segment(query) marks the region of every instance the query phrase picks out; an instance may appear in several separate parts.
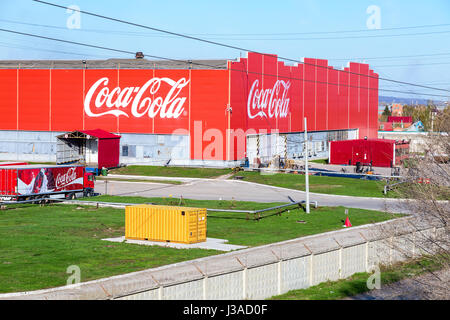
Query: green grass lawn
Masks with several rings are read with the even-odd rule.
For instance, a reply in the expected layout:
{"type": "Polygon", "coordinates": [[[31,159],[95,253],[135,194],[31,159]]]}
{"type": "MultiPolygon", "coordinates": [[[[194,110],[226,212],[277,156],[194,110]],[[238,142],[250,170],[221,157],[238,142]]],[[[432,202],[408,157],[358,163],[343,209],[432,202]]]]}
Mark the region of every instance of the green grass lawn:
{"type": "MultiPolygon", "coordinates": [[[[371,274],[363,272],[355,274],[346,279],[324,282],[318,285],[310,287],[305,289],[293,290],[281,295],[272,297],[270,300],[334,300],[357,295],[369,291],[367,287],[367,281],[371,274]]],[[[380,269],[381,275],[381,285],[387,285],[399,281],[403,279],[420,275],[428,271],[436,271],[443,267],[438,261],[431,256],[418,259],[402,263],[398,263],[388,267],[382,265],[380,269]]]]}
{"type": "Polygon", "coordinates": [[[217,251],[196,249],[182,250],[159,247],[152,247],[102,241],[101,238],[124,236],[124,210],[107,208],[79,207],[72,205],[57,205],[42,207],[22,206],[0,211],[0,293],[32,290],[65,285],[69,275],[65,272],[70,265],[78,265],[81,270],[81,282],[119,274],[131,272],[219,253],[217,251]]]}
{"type": "MultiPolygon", "coordinates": [[[[337,177],[315,176],[309,176],[310,192],[329,194],[344,195],[366,197],[384,197],[383,190],[385,183],[381,181],[346,178],[337,177]]],[[[288,173],[266,174],[262,174],[258,172],[253,172],[249,171],[245,172],[241,171],[237,175],[244,177],[244,181],[252,182],[287,188],[304,191],[305,189],[305,175],[288,173]]],[[[388,197],[397,197],[398,193],[393,192],[388,193],[388,197]]]]}
{"type": "Polygon", "coordinates": [[[328,159],[312,159],[314,160],[310,160],[310,162],[321,164],[328,164],[328,159]]]}
{"type": "MultiPolygon", "coordinates": [[[[86,281],[135,271],[221,253],[220,251],[197,249],[183,250],[153,246],[142,246],[131,244],[106,242],[100,239],[111,237],[124,236],[124,209],[119,209],[69,205],[54,205],[42,207],[27,205],[19,206],[8,206],[7,210],[0,211],[0,276],[0,292],[8,292],[32,290],[65,285],[69,275],[65,272],[70,265],[78,265],[81,269],[81,280],[86,281]]],[[[212,212],[208,215],[207,232],[208,237],[228,239],[230,243],[251,246],[255,246],[342,228],[345,217],[343,208],[315,208],[309,216],[298,209],[288,211],[279,216],[272,216],[259,221],[245,220],[245,214],[237,214],[212,212]],[[303,219],[306,223],[296,223],[303,219]]],[[[268,204],[227,201],[184,200],[183,205],[199,207],[243,209],[251,210],[279,204],[268,204]]],[[[396,216],[370,210],[349,209],[349,214],[352,224],[357,225],[386,220],[396,216]]],[[[110,201],[149,202],[178,205],[179,199],[165,198],[108,197],[110,201]]],[[[98,200],[106,201],[108,196],[100,196],[98,200]]]]}
{"type": "Polygon", "coordinates": [[[132,165],[116,169],[110,170],[109,173],[114,174],[131,175],[154,176],[177,177],[202,178],[215,178],[219,176],[231,173],[231,169],[207,168],[199,168],[177,167],[151,166],[147,166],[132,165]]]}

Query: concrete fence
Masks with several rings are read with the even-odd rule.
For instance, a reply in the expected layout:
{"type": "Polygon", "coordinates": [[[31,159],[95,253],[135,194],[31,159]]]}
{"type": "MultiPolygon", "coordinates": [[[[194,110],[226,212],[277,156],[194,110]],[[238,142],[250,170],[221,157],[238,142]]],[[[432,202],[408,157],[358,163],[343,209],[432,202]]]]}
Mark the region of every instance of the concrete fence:
{"type": "Polygon", "coordinates": [[[328,280],[332,281],[345,278],[359,272],[369,272],[379,264],[387,265],[419,256],[424,253],[430,253],[438,248],[429,248],[424,252],[422,243],[430,238],[441,237],[449,233],[436,221],[419,224],[408,217],[395,220],[315,235],[272,244],[184,262],[79,284],[45,290],[0,295],[0,299],[165,299],[189,300],[202,299],[220,300],[263,299],[297,289],[306,288],[328,280]]]}

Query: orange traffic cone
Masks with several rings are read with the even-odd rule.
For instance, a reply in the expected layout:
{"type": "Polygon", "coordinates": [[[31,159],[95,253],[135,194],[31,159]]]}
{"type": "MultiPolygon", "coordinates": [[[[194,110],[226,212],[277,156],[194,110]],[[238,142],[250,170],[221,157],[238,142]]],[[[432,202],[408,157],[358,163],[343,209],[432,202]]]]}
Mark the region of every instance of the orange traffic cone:
{"type": "Polygon", "coordinates": [[[346,227],[352,227],[352,225],[350,221],[348,215],[347,218],[346,218],[344,227],[348,228],[346,227]]]}

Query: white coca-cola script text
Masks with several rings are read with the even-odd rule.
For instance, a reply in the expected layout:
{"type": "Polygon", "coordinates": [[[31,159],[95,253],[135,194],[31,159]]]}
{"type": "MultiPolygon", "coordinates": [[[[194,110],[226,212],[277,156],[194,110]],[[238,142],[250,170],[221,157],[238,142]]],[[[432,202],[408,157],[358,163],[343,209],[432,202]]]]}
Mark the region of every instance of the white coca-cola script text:
{"type": "Polygon", "coordinates": [[[63,187],[69,184],[77,179],[76,169],[77,168],[73,167],[66,170],[68,171],[62,174],[58,174],[55,180],[55,187],[58,189],[63,187]]]}
{"type": "Polygon", "coordinates": [[[181,96],[180,92],[190,82],[184,78],[181,78],[177,81],[165,77],[161,78],[156,77],[149,80],[141,87],[126,87],[124,88],[116,87],[112,90],[108,87],[109,79],[104,77],[95,82],[90,88],[87,93],[84,102],[84,110],[86,115],[90,117],[99,117],[107,115],[122,116],[128,117],[132,116],[138,118],[142,117],[146,115],[151,118],[155,118],[159,114],[159,118],[177,118],[184,113],[184,105],[187,98],[181,96]],[[169,89],[166,95],[162,97],[160,88],[167,85],[169,89]]]}
{"type": "Polygon", "coordinates": [[[248,97],[247,107],[248,117],[251,119],[258,117],[275,118],[285,118],[289,113],[289,103],[288,92],[291,85],[289,81],[277,80],[271,89],[259,89],[259,80],[255,80],[252,85],[248,97]]]}

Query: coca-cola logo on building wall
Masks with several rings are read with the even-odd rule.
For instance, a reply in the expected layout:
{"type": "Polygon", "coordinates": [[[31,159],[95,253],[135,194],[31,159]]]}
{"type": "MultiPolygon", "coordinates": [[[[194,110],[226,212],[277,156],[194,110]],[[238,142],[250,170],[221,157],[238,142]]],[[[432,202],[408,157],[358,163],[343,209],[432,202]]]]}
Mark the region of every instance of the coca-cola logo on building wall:
{"type": "Polygon", "coordinates": [[[251,119],[258,117],[263,118],[286,118],[289,113],[289,104],[290,100],[288,97],[288,92],[291,85],[289,81],[277,80],[271,89],[259,89],[259,80],[255,80],[252,85],[248,97],[247,107],[248,117],[251,119]]]}
{"type": "Polygon", "coordinates": [[[72,168],[71,168],[64,173],[62,174],[58,174],[55,180],[55,185],[57,189],[64,187],[77,179],[77,177],[76,168],[74,167],[72,168]]]}
{"type": "Polygon", "coordinates": [[[122,116],[139,118],[145,116],[155,118],[158,114],[160,118],[178,118],[185,110],[184,105],[187,98],[181,95],[182,90],[190,82],[184,78],[181,78],[177,81],[164,77],[160,78],[156,77],[149,80],[141,87],[127,87],[123,88],[117,87],[111,90],[107,86],[109,82],[109,77],[103,77],[95,82],[90,88],[87,93],[84,102],[84,112],[90,117],[99,117],[107,115],[122,116]],[[163,86],[168,86],[169,90],[165,95],[160,93],[163,86]]]}

